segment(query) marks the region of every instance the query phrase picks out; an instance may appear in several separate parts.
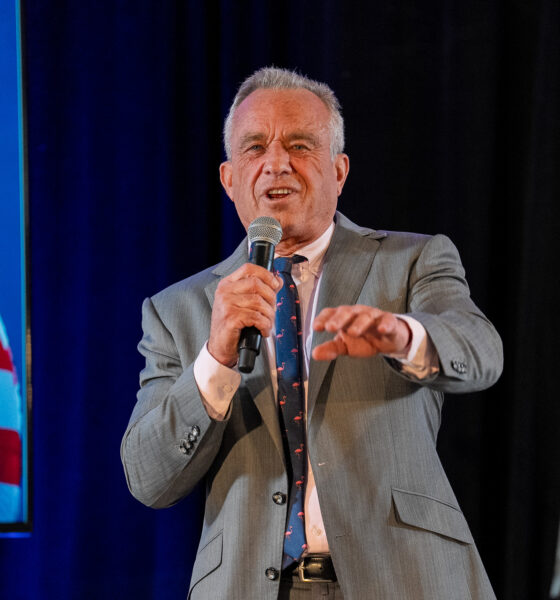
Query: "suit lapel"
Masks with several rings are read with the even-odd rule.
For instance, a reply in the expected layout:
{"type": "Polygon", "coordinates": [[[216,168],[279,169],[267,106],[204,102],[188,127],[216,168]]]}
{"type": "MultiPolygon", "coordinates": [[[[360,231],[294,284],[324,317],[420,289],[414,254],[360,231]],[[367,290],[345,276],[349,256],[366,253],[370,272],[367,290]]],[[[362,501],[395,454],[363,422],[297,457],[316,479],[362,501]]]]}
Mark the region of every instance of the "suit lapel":
{"type": "MultiPolygon", "coordinates": [[[[249,374],[242,374],[242,385],[246,386],[268,430],[283,460],[284,456],[283,446],[272,385],[265,342],[261,346],[261,351],[256,360],[253,372],[249,374]]],[[[212,272],[217,278],[204,289],[211,307],[213,305],[216,289],[221,279],[231,274],[245,263],[248,259],[248,250],[247,239],[245,238],[231,256],[218,265],[212,272]]]]}
{"type": "MultiPolygon", "coordinates": [[[[323,308],[355,304],[370,271],[376,253],[380,245],[380,240],[387,235],[383,232],[378,232],[356,226],[342,215],[337,212],[337,224],[329,247],[325,256],[316,312],[318,315],[323,308]]],[[[326,373],[333,361],[317,361],[310,359],[308,394],[308,419],[312,414],[313,408],[326,373]]],[[[332,338],[332,334],[325,332],[316,332],[313,336],[312,348],[332,338]]]]}
{"type": "MultiPolygon", "coordinates": [[[[337,212],[337,222],[332,240],[325,256],[316,314],[326,307],[355,304],[369,273],[381,239],[387,237],[385,233],[359,227],[355,225],[341,214],[337,212]]],[[[261,355],[257,358],[253,372],[242,376],[243,382],[249,391],[274,442],[283,461],[284,453],[272,385],[264,343],[261,349],[261,355]]],[[[242,266],[248,259],[247,239],[245,238],[231,256],[215,267],[213,273],[217,278],[205,288],[209,303],[213,305],[215,292],[220,280],[242,266]]],[[[310,420],[316,399],[327,371],[333,361],[315,361],[311,358],[309,373],[307,413],[310,420]]],[[[323,331],[313,335],[312,347],[328,340],[332,335],[323,331]]]]}
{"type": "Polygon", "coordinates": [[[212,270],[212,274],[216,275],[216,279],[206,286],[205,291],[206,294],[211,307],[213,306],[214,297],[216,289],[221,279],[229,275],[242,266],[248,259],[248,253],[247,238],[244,238],[243,240],[232,254],[226,259],[220,263],[212,270]]]}

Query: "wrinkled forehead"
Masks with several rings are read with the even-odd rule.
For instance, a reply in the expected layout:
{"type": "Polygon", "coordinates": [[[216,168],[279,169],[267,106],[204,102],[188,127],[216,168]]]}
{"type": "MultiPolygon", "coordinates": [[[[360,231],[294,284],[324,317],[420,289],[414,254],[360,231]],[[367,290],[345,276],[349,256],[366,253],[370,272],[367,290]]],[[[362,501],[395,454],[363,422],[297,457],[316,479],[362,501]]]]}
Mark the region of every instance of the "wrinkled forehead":
{"type": "Polygon", "coordinates": [[[250,94],[237,108],[234,113],[232,133],[234,138],[251,134],[261,133],[267,135],[274,134],[291,135],[295,132],[308,133],[315,136],[328,135],[330,116],[329,110],[320,98],[306,89],[288,89],[284,90],[258,89],[250,94]]]}

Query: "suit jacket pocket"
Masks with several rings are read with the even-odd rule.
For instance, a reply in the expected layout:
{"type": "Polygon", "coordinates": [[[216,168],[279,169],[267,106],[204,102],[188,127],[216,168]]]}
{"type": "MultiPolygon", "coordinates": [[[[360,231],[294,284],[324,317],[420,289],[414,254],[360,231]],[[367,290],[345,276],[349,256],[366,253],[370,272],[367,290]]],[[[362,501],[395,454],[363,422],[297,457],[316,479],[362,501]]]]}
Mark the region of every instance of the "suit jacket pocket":
{"type": "Polygon", "coordinates": [[[395,509],[395,516],[400,523],[433,532],[456,540],[465,543],[473,544],[473,539],[464,515],[459,508],[436,498],[419,493],[396,488],[392,488],[392,496],[395,509]]]}
{"type": "Polygon", "coordinates": [[[222,531],[220,531],[202,548],[198,552],[194,566],[191,581],[189,599],[196,585],[207,576],[221,565],[223,544],[222,537],[222,531]]]}

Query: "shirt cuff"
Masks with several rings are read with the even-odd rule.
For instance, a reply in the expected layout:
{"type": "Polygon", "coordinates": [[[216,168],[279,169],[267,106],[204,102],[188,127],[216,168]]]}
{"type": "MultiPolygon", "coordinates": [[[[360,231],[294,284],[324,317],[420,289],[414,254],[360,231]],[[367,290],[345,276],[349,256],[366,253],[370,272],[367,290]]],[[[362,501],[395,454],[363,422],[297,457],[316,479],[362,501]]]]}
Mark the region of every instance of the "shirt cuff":
{"type": "Polygon", "coordinates": [[[439,372],[439,359],[434,345],[427,333],[423,325],[415,319],[407,315],[395,315],[400,319],[406,322],[410,328],[412,335],[406,356],[386,355],[399,363],[401,372],[419,379],[424,379],[433,376],[439,372]]]}
{"type": "Polygon", "coordinates": [[[226,418],[232,399],[240,384],[241,376],[237,370],[225,366],[218,362],[209,352],[206,343],[201,350],[193,366],[194,378],[201,395],[204,406],[209,416],[215,420],[221,421],[226,418]]]}

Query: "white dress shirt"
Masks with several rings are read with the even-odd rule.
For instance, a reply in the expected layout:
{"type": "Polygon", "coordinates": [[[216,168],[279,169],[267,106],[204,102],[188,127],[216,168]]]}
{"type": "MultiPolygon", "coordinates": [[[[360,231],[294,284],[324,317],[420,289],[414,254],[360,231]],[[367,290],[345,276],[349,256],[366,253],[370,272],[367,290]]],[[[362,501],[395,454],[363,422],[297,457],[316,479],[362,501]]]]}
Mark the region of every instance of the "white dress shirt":
{"type": "MultiPolygon", "coordinates": [[[[292,268],[292,276],[297,287],[300,303],[304,348],[304,381],[305,399],[307,403],[308,376],[311,354],[313,330],[311,326],[315,315],[322,273],[323,260],[334,231],[334,222],[316,241],[298,250],[297,254],[306,257],[307,261],[294,264],[292,268]]],[[[194,363],[194,376],[206,409],[210,417],[216,420],[223,420],[227,415],[232,399],[240,384],[241,376],[237,368],[228,368],[217,361],[209,354],[206,343],[194,363]]],[[[405,320],[411,329],[412,335],[406,356],[394,356],[401,364],[401,369],[409,375],[418,379],[422,379],[434,375],[439,370],[437,353],[423,326],[416,320],[405,315],[398,315],[401,319],[405,320]]],[[[308,470],[305,494],[305,523],[308,552],[315,553],[328,553],[329,549],[312,469],[308,458],[308,470]]],[[[265,341],[272,383],[275,398],[277,394],[277,380],[275,350],[275,331],[265,341]]]]}

